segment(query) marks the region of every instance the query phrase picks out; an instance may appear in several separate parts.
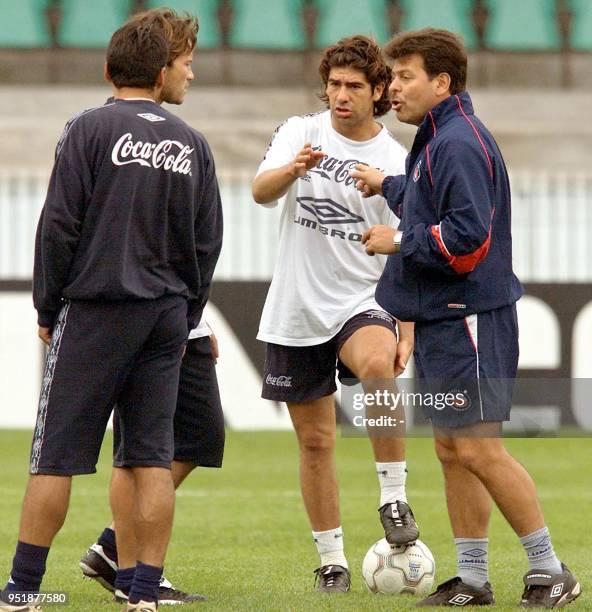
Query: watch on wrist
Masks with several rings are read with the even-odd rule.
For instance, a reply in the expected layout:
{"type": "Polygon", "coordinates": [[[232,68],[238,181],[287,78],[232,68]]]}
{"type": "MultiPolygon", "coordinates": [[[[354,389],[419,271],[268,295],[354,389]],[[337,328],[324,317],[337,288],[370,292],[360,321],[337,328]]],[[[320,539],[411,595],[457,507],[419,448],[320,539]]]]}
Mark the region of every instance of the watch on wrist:
{"type": "Polygon", "coordinates": [[[397,253],[401,251],[401,243],[403,235],[403,232],[399,231],[396,231],[393,238],[394,247],[395,247],[394,253],[397,253]]]}

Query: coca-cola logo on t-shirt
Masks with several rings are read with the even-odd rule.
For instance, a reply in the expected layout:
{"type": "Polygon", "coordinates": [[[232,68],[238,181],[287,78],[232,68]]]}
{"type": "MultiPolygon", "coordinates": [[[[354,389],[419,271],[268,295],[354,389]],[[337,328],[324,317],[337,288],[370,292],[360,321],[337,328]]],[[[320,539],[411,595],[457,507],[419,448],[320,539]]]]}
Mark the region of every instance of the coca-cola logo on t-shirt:
{"type": "Polygon", "coordinates": [[[112,162],[118,166],[133,164],[138,164],[142,166],[169,171],[186,175],[191,175],[191,160],[187,157],[195,150],[176,140],[164,140],[158,143],[152,143],[140,141],[134,141],[132,134],[128,132],[121,136],[114,146],[111,155],[112,162]]]}

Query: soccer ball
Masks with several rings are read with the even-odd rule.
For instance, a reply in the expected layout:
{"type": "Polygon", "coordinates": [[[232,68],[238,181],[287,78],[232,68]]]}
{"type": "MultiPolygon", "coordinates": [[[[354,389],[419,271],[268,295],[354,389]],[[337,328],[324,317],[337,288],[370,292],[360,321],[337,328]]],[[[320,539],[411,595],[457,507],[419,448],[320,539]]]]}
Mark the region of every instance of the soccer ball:
{"type": "Polygon", "coordinates": [[[370,547],[364,559],[362,566],[363,578],[370,591],[374,593],[395,594],[406,593],[421,596],[428,595],[434,582],[435,572],[435,563],[432,553],[426,545],[418,539],[414,545],[408,546],[393,547],[383,538],[370,547]]]}

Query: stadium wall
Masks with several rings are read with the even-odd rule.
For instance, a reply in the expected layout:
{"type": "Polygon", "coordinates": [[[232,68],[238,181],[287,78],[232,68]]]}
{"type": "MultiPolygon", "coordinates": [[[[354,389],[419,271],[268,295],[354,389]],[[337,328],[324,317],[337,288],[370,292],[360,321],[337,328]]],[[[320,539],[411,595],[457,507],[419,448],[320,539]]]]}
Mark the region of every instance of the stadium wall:
{"type": "MultiPolygon", "coordinates": [[[[470,89],[477,114],[496,137],[508,166],[512,170],[530,169],[544,172],[591,170],[592,122],[586,121],[590,105],[590,92],[521,87],[510,90],[500,86],[494,89],[470,89]]],[[[252,177],[264,153],[274,129],[289,116],[314,112],[324,108],[317,95],[320,90],[317,81],[303,87],[218,87],[204,86],[200,80],[200,67],[196,66],[197,81],[190,88],[184,105],[167,107],[204,134],[211,145],[218,168],[227,171],[244,171],[252,177]]],[[[0,167],[9,169],[21,167],[44,168],[51,167],[55,145],[68,119],[81,110],[102,104],[111,93],[109,86],[85,86],[57,87],[36,85],[24,86],[10,86],[0,84],[0,130],[3,146],[0,150],[0,167]]],[[[380,119],[407,148],[411,145],[416,128],[397,122],[393,114],[389,114],[380,119]]]]}

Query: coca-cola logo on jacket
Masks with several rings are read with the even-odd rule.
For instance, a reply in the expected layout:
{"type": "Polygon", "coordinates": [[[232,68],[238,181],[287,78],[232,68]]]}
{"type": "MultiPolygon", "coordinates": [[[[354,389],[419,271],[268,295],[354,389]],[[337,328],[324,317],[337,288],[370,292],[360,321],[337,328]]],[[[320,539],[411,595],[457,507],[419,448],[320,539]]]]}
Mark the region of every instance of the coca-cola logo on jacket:
{"type": "Polygon", "coordinates": [[[138,164],[142,166],[158,169],[162,169],[173,172],[186,175],[191,174],[191,160],[187,157],[195,150],[175,140],[164,140],[158,143],[143,142],[139,140],[134,142],[132,134],[128,132],[120,137],[113,148],[111,156],[112,162],[119,167],[130,164],[138,164]]]}

